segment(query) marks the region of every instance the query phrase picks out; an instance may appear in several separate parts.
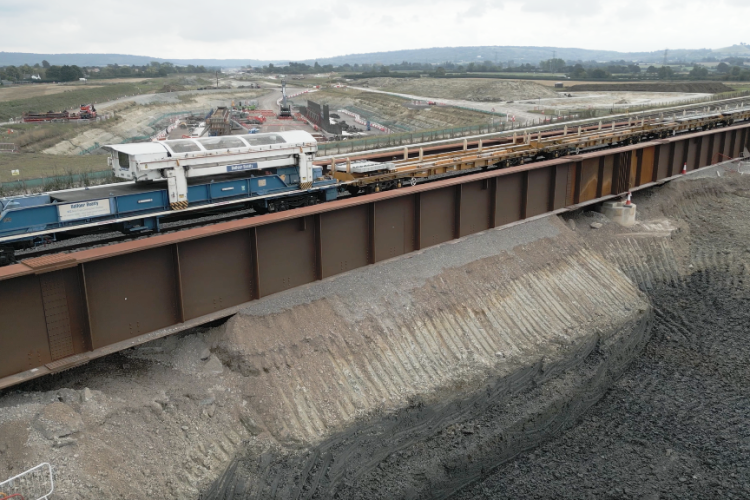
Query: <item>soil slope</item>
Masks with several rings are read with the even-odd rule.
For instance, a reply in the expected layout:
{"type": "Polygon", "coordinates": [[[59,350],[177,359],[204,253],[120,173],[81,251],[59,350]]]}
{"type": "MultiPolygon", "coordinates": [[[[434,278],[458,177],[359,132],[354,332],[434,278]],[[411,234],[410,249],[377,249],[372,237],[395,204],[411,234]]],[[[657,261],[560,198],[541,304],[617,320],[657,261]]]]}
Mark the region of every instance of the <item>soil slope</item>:
{"type": "Polygon", "coordinates": [[[674,82],[672,83],[613,83],[579,84],[570,86],[566,85],[564,91],[581,92],[597,91],[638,92],[667,92],[690,93],[716,93],[731,92],[735,90],[720,82],[674,82]]]}
{"type": "Polygon", "coordinates": [[[456,79],[436,79],[430,78],[408,79],[384,78],[374,78],[366,81],[370,87],[391,92],[448,99],[459,99],[471,101],[490,102],[513,101],[549,97],[556,97],[556,91],[534,82],[519,80],[501,80],[476,78],[456,79]]]}
{"type": "Polygon", "coordinates": [[[651,343],[610,391],[573,429],[554,440],[499,467],[481,481],[450,497],[454,500],[509,498],[550,499],[613,498],[677,499],[694,498],[750,498],[750,429],[747,424],[750,413],[750,344],[746,335],[750,324],[750,275],[750,225],[746,216],[750,206],[750,183],[745,179],[715,178],[675,183],[657,191],[653,197],[636,196],[635,200],[644,215],[671,217],[681,227],[666,244],[651,247],[638,238],[614,243],[632,249],[630,259],[620,259],[620,265],[650,298],[656,312],[651,343]]]}

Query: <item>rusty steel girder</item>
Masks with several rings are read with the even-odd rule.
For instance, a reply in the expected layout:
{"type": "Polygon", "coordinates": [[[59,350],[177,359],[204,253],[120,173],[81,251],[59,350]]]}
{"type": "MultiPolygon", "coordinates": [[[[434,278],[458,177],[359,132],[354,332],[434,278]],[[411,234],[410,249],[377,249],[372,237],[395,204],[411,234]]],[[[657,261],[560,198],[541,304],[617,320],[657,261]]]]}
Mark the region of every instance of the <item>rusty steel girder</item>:
{"type": "Polygon", "coordinates": [[[665,181],[681,172],[684,163],[690,171],[739,156],[750,144],[750,123],[584,154],[464,176],[277,213],[226,222],[73,253],[45,256],[0,268],[0,389],[43,375],[70,368],[101,356],[233,314],[249,301],[477,232],[601,201],[665,181]]]}

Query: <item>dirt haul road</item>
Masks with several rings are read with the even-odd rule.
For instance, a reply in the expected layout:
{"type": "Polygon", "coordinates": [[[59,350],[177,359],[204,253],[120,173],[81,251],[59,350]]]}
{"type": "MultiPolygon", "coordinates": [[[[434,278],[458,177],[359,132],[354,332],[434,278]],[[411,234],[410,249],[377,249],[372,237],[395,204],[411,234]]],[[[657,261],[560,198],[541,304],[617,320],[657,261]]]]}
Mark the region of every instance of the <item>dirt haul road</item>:
{"type": "Polygon", "coordinates": [[[529,109],[534,109],[530,106],[511,105],[504,101],[488,102],[478,102],[459,99],[437,98],[433,96],[424,94],[422,95],[406,94],[376,89],[352,86],[352,89],[365,92],[379,93],[413,100],[424,101],[435,101],[442,105],[473,109],[493,112],[504,113],[510,116],[515,116],[516,120],[520,122],[539,120],[540,115],[528,112],[529,109]]]}
{"type": "Polygon", "coordinates": [[[458,78],[454,79],[440,78],[420,78],[416,79],[400,78],[372,78],[365,81],[369,87],[376,88],[384,91],[407,94],[427,95],[433,98],[458,99],[475,102],[490,102],[511,101],[553,97],[557,95],[555,91],[538,83],[529,81],[482,78],[458,78]]]}

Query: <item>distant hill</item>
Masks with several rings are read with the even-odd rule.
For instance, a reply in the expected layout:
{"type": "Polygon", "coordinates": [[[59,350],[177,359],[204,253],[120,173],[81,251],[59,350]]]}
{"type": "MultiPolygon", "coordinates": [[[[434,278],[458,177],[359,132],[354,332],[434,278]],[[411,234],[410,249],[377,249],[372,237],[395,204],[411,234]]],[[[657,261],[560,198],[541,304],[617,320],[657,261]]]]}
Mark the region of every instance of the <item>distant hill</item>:
{"type": "MultiPolygon", "coordinates": [[[[517,64],[536,64],[540,61],[550,59],[554,56],[569,61],[603,61],[622,60],[652,63],[663,62],[663,50],[651,52],[624,52],[555,47],[501,46],[477,46],[473,47],[449,47],[344,55],[335,57],[318,59],[319,64],[332,64],[337,65],[347,63],[391,64],[403,62],[440,63],[448,61],[457,63],[480,62],[487,60],[494,62],[506,63],[511,59],[517,64]]],[[[669,50],[669,61],[701,59],[712,54],[711,49],[688,50],[669,50]]]]}
{"type": "MultiPolygon", "coordinates": [[[[41,64],[42,60],[46,60],[53,65],[104,66],[109,64],[130,65],[146,65],[153,61],[162,63],[169,62],[179,65],[199,65],[215,67],[237,67],[245,65],[257,66],[270,63],[266,61],[250,59],[168,59],[147,56],[116,54],[47,54],[0,52],[0,66],[13,65],[17,66],[25,64],[33,65],[37,63],[41,64]]],[[[282,61],[269,61],[275,63],[279,63],[282,61]]]]}
{"type": "Polygon", "coordinates": [[[713,52],[718,53],[725,57],[730,56],[750,56],[750,46],[743,44],[738,45],[736,44],[729,47],[718,49],[714,49],[713,52]]]}
{"type": "MultiPolygon", "coordinates": [[[[442,63],[448,61],[457,63],[480,62],[487,60],[506,64],[510,60],[517,64],[536,64],[540,61],[550,59],[554,55],[567,61],[611,61],[616,60],[635,61],[647,63],[659,63],[663,61],[663,50],[648,52],[622,52],[573,48],[514,46],[476,46],[472,47],[446,47],[343,55],[334,57],[304,60],[298,62],[340,65],[345,63],[354,64],[396,64],[404,61],[426,63],[442,63]]],[[[118,54],[44,54],[0,52],[0,66],[13,65],[34,64],[46,59],[51,65],[74,64],[80,66],[104,66],[109,64],[132,65],[143,65],[152,62],[171,62],[178,65],[201,65],[213,67],[237,67],[245,65],[260,66],[270,64],[282,65],[294,59],[261,60],[251,59],[180,59],[118,54]]],[[[669,49],[669,61],[692,61],[711,56],[724,57],[731,55],[750,56],[750,47],[742,44],[722,49],[669,49]]]]}

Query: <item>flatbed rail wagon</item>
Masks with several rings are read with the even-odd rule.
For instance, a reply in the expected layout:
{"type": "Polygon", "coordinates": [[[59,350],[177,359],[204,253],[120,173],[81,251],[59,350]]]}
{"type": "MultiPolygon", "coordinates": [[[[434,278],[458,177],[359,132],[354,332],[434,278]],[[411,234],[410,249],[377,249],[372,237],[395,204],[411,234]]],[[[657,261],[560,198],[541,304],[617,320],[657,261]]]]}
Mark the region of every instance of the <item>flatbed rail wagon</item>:
{"type": "Polygon", "coordinates": [[[322,165],[314,165],[317,143],[309,133],[300,131],[195,138],[105,146],[113,175],[126,182],[95,187],[0,198],[0,266],[14,262],[17,250],[106,228],[128,234],[161,232],[163,222],[179,218],[200,217],[206,213],[244,208],[259,214],[280,211],[334,200],[339,197],[387,190],[485,169],[510,167],[530,162],[718,127],[750,119],[750,109],[740,107],[669,119],[640,119],[551,131],[508,135],[485,147],[480,139],[476,147],[468,148],[466,141],[462,150],[426,155],[420,149],[416,157],[407,147],[402,157],[384,161],[338,158],[322,165]]]}

